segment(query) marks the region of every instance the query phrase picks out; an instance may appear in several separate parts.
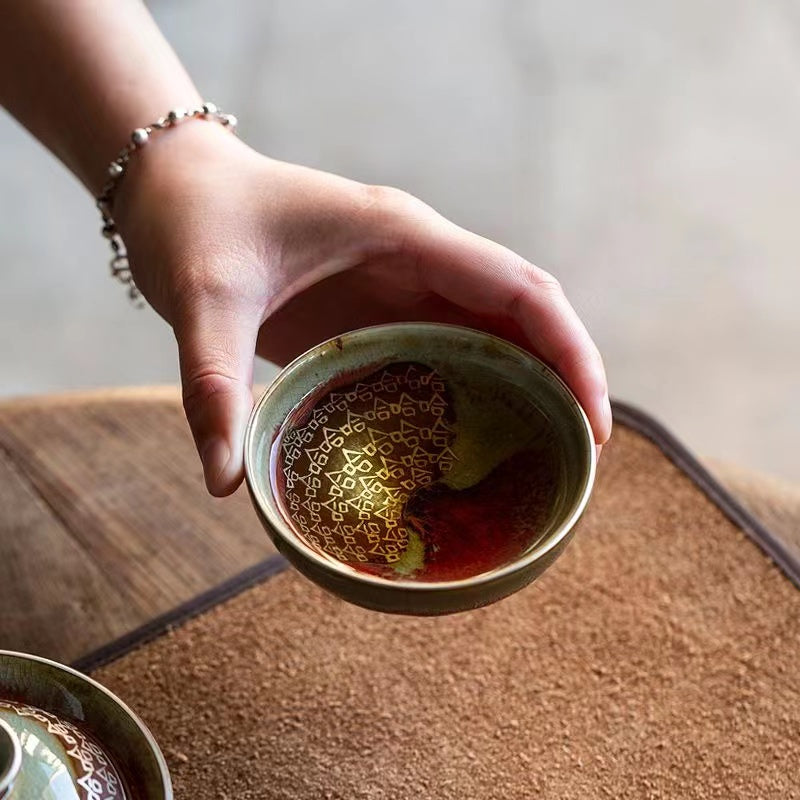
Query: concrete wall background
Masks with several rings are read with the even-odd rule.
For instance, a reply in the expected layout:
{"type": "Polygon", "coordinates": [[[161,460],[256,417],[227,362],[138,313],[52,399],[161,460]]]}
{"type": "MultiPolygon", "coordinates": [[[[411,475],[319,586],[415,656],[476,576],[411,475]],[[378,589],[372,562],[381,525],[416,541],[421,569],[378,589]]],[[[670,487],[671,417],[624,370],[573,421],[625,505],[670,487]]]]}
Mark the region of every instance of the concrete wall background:
{"type": "MultiPolygon", "coordinates": [[[[586,0],[372,0],[231,0],[158,0],[149,6],[208,98],[237,114],[243,138],[269,154],[372,182],[396,184],[420,196],[459,223],[506,244],[558,275],[606,357],[613,393],[654,413],[697,451],[799,480],[800,300],[800,10],[794,1],[586,0]]],[[[0,253],[3,281],[0,291],[0,395],[19,395],[74,388],[176,381],[176,360],[171,333],[152,312],[134,312],[106,273],[107,256],[92,201],[61,166],[8,117],[0,120],[0,253]]],[[[272,373],[266,365],[258,370],[262,381],[272,373]]]]}

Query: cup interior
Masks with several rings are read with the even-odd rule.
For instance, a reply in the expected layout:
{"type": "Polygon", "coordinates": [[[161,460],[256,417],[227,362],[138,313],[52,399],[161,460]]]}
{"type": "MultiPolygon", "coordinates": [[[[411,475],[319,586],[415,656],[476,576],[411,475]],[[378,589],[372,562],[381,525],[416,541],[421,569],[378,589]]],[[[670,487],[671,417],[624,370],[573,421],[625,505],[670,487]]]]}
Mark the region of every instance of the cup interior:
{"type": "Polygon", "coordinates": [[[405,585],[442,584],[479,579],[533,560],[569,531],[585,505],[594,478],[594,448],[588,419],[567,387],[548,367],[525,351],[483,332],[447,325],[410,323],[366,328],[319,345],[285,368],[253,411],[246,444],[246,471],[252,496],[278,547],[294,559],[311,559],[318,566],[365,580],[389,581],[405,585]]]}

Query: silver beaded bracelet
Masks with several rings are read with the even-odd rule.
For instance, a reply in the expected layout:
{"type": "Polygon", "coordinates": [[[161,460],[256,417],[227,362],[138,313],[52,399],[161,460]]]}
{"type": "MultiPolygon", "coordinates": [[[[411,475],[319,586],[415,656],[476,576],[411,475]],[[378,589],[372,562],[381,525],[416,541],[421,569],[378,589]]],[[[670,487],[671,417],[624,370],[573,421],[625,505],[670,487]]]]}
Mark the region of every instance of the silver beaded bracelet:
{"type": "Polygon", "coordinates": [[[107,168],[108,180],[97,199],[97,206],[101,213],[103,225],[101,234],[109,240],[113,255],[110,263],[111,275],[128,287],[128,296],[135,305],[143,307],[144,303],[132,277],[125,245],[116,229],[116,224],[112,216],[114,196],[118,186],[125,174],[132,154],[146,145],[154,132],[173,127],[184,120],[195,119],[203,119],[215,121],[230,129],[234,134],[237,123],[236,117],[222,112],[213,103],[205,102],[201,107],[187,110],[176,108],[146,127],[136,129],[131,133],[130,140],[107,168]]]}

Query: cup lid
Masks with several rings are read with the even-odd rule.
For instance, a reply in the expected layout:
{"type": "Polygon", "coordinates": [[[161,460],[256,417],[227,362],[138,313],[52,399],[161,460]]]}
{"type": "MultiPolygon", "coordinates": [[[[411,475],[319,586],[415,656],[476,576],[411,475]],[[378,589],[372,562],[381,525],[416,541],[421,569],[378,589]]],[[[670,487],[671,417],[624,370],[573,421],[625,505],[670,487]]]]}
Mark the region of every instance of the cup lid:
{"type": "Polygon", "coordinates": [[[173,800],[172,788],[165,761],[153,737],[144,724],[122,701],[94,680],[68,667],[40,657],[0,650],[0,800],[130,800],[173,800]]]}
{"type": "MultiPolygon", "coordinates": [[[[32,800],[46,797],[55,800],[88,800],[96,798],[126,800],[126,794],[118,771],[107,751],[87,733],[65,719],[28,704],[0,699],[0,723],[10,744],[12,757],[7,774],[6,797],[13,790],[15,796],[32,800]]],[[[0,798],[3,790],[0,781],[0,798]]]]}

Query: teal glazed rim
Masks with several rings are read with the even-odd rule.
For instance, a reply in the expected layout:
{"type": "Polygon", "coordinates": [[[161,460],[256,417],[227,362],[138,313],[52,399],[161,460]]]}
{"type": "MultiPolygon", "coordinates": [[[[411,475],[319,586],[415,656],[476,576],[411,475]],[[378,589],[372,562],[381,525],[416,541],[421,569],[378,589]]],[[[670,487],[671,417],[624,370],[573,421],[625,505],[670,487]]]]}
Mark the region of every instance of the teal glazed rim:
{"type": "Polygon", "coordinates": [[[531,582],[555,561],[569,541],[591,495],[597,470],[593,433],[586,414],[570,390],[554,371],[527,351],[487,333],[454,325],[412,322],[373,326],[335,337],[306,351],[281,371],[256,404],[246,429],[244,461],[246,481],[255,510],[277,549],[306,577],[344,599],[372,610],[413,615],[436,615],[468,610],[499,600],[531,582]],[[546,401],[558,421],[559,438],[571,441],[569,501],[554,529],[520,557],[497,568],[464,579],[433,582],[383,578],[354,569],[306,543],[286,519],[272,484],[270,461],[273,442],[286,418],[300,403],[342,375],[365,366],[417,360],[438,369],[444,364],[459,364],[461,359],[474,359],[493,367],[505,377],[518,378],[537,400],[546,401]]]}
{"type": "MultiPolygon", "coordinates": [[[[155,739],[143,721],[117,696],[101,684],[75,669],[42,657],[14,651],[0,650],[0,698],[30,705],[77,725],[91,735],[111,758],[122,778],[127,793],[132,800],[173,800],[173,791],[167,764],[155,739]]],[[[4,796],[3,775],[0,773],[0,797],[4,796]]],[[[10,775],[19,771],[20,765],[9,771],[10,775]]],[[[24,760],[20,768],[25,769],[24,760]]]]}

